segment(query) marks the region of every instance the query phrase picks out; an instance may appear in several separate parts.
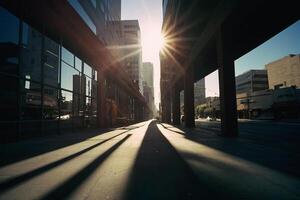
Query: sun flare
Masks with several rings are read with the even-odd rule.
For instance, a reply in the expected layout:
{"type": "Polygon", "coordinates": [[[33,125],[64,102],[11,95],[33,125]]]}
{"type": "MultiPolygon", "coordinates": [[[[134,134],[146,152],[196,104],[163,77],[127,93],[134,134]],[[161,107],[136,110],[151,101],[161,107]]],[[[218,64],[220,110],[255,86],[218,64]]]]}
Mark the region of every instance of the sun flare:
{"type": "Polygon", "coordinates": [[[163,34],[160,34],[157,42],[158,44],[157,45],[159,49],[160,50],[161,50],[165,47],[166,41],[166,40],[163,34]]]}

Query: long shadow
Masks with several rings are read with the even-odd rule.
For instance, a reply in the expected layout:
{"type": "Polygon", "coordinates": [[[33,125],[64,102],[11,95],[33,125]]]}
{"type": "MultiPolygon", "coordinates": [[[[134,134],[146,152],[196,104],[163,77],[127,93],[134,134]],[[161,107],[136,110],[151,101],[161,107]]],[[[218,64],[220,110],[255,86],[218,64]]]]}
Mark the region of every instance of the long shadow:
{"type": "Polygon", "coordinates": [[[123,143],[132,135],[128,133],[128,135],[114,145],[98,157],[88,165],[73,176],[65,181],[49,192],[42,197],[41,199],[65,199],[83,183],[101,164],[123,143]]]}
{"type": "MultiPolygon", "coordinates": [[[[177,126],[175,127],[182,131],[177,131],[167,126],[163,125],[164,128],[176,134],[180,134],[185,136],[185,138],[231,155],[256,163],[267,167],[279,171],[295,176],[300,177],[299,149],[295,149],[289,146],[287,141],[283,141],[279,138],[272,138],[266,141],[261,139],[262,137],[251,133],[249,137],[248,133],[241,132],[239,138],[233,138],[219,137],[217,133],[212,133],[216,130],[210,130],[212,134],[206,133],[201,133],[201,130],[190,130],[177,126]]],[[[300,141],[293,141],[293,143],[298,144],[300,145],[300,141]]]]}
{"type": "Polygon", "coordinates": [[[220,199],[220,196],[212,191],[208,186],[201,183],[188,165],[180,156],[174,148],[158,129],[156,122],[151,122],[147,130],[140,148],[133,168],[130,176],[125,194],[125,199],[131,200],[138,199],[148,200],[157,199],[199,199],[203,198],[212,199],[220,199]]]}
{"type": "MultiPolygon", "coordinates": [[[[82,131],[74,133],[68,133],[60,135],[45,135],[45,137],[38,137],[27,140],[20,141],[15,143],[0,144],[0,167],[2,167],[14,163],[33,157],[52,151],[68,146],[75,144],[98,135],[104,134],[108,131],[118,130],[116,129],[98,129],[96,130],[90,130],[82,131]]],[[[121,128],[124,130],[132,130],[144,126],[143,125],[139,126],[121,128]]]]}
{"type": "Polygon", "coordinates": [[[95,148],[105,143],[110,140],[128,132],[130,130],[128,130],[109,138],[104,140],[89,147],[73,154],[56,161],[48,164],[44,166],[31,171],[19,176],[13,178],[8,180],[1,183],[0,184],[0,192],[4,192],[17,185],[28,180],[37,176],[45,172],[61,165],[95,148]]]}

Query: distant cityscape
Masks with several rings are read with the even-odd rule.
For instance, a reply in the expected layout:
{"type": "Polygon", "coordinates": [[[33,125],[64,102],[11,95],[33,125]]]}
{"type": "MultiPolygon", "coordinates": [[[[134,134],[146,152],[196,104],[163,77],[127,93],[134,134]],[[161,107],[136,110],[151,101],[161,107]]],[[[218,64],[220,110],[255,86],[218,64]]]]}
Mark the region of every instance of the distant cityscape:
{"type": "MultiPolygon", "coordinates": [[[[296,55],[292,54],[271,62],[265,65],[265,69],[260,70],[252,69],[240,75],[236,76],[236,98],[238,117],[242,119],[281,119],[300,118],[300,54],[296,55]]],[[[221,113],[220,110],[220,102],[219,97],[206,97],[204,103],[195,103],[195,112],[197,117],[210,117],[219,118],[221,113]]],[[[202,94],[205,90],[205,87],[202,87],[202,94]]],[[[195,94],[195,100],[196,98],[196,92],[195,94]]],[[[200,100],[203,102],[203,98],[200,100]]]]}

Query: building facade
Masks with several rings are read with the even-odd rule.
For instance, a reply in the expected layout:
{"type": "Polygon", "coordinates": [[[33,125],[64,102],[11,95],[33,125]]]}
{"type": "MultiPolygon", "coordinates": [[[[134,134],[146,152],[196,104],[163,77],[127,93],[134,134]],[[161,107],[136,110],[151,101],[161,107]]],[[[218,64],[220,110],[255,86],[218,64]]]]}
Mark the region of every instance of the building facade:
{"type": "Polygon", "coordinates": [[[200,80],[195,83],[194,84],[194,92],[195,106],[200,104],[205,103],[205,79],[202,79],[200,80]]]}
{"type": "MultiPolygon", "coordinates": [[[[194,83],[194,105],[196,106],[200,104],[202,104],[206,102],[205,89],[205,79],[202,79],[194,83]]],[[[184,91],[181,91],[180,94],[180,101],[181,107],[184,103],[184,91]]]]}
{"type": "Polygon", "coordinates": [[[254,92],[257,91],[264,90],[269,88],[268,83],[268,75],[266,70],[250,70],[236,77],[236,93],[254,92]]]}
{"type": "Polygon", "coordinates": [[[126,105],[126,116],[132,116],[132,122],[143,120],[147,108],[144,100],[126,75],[119,71],[117,66],[104,67],[111,63],[111,57],[109,51],[103,51],[103,44],[95,37],[93,32],[78,15],[69,2],[63,1],[52,2],[42,1],[29,1],[25,3],[21,1],[0,1],[0,79],[1,83],[0,90],[0,117],[1,143],[48,133],[57,133],[67,131],[72,131],[83,128],[106,127],[111,124],[113,116],[109,115],[112,104],[108,105],[109,96],[114,96],[116,114],[121,110],[121,105],[126,105]]]}
{"type": "Polygon", "coordinates": [[[298,89],[300,86],[300,54],[297,55],[291,54],[280,59],[272,62],[266,65],[267,73],[268,74],[269,88],[272,89],[282,86],[287,87],[296,86],[298,89]]]}

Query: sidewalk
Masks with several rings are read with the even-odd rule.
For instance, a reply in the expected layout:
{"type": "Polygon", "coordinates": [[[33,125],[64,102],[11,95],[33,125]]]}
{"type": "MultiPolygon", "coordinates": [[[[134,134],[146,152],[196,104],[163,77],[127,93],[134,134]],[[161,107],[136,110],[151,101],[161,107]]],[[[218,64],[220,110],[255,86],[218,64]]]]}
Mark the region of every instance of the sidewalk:
{"type": "MultiPolygon", "coordinates": [[[[257,156],[268,155],[273,156],[269,149],[237,139],[229,139],[205,132],[184,131],[168,124],[160,124],[154,121],[149,121],[113,130],[100,134],[93,134],[79,141],[79,135],[58,136],[54,138],[30,140],[5,146],[5,157],[19,155],[18,159],[0,164],[0,199],[131,199],[249,199],[300,199],[300,182],[299,177],[270,168],[247,158],[244,154],[252,154],[257,156]],[[238,155],[230,153],[233,150],[243,152],[238,155]],[[33,155],[32,151],[38,152],[33,155]]],[[[4,151],[1,146],[1,160],[4,151]]]]}

